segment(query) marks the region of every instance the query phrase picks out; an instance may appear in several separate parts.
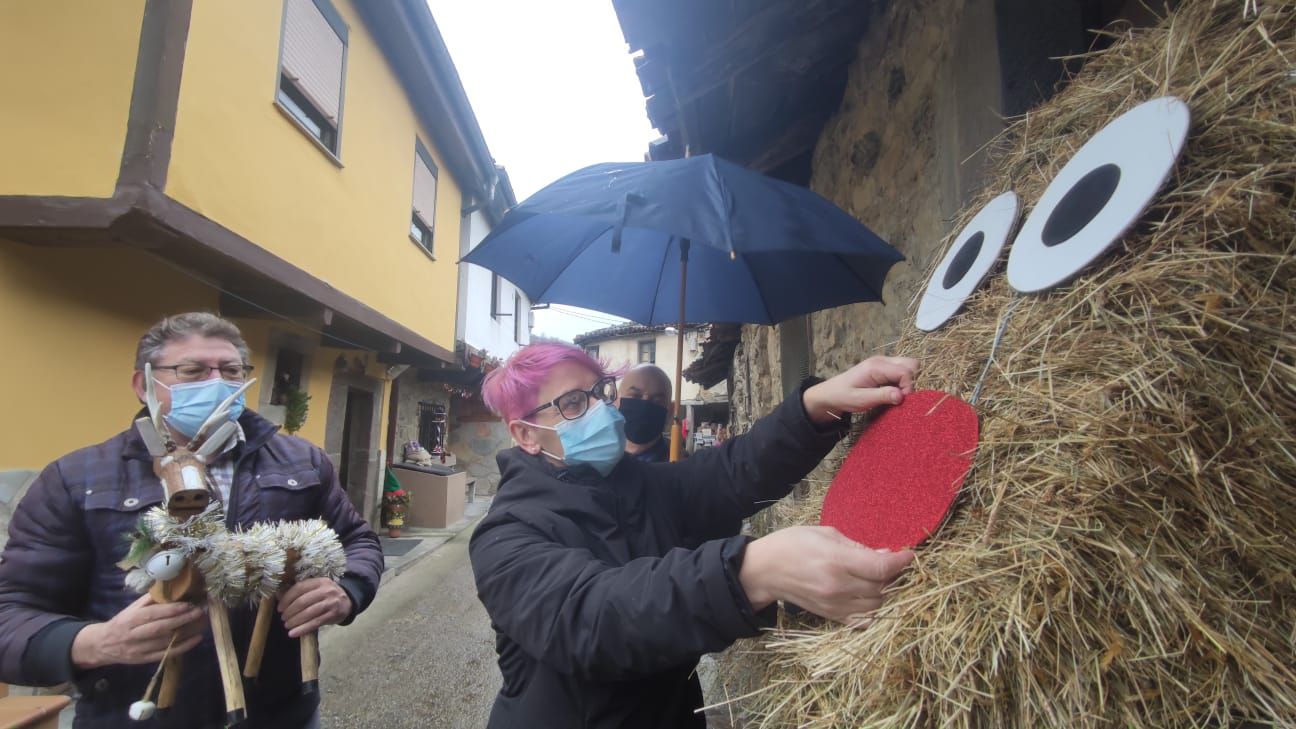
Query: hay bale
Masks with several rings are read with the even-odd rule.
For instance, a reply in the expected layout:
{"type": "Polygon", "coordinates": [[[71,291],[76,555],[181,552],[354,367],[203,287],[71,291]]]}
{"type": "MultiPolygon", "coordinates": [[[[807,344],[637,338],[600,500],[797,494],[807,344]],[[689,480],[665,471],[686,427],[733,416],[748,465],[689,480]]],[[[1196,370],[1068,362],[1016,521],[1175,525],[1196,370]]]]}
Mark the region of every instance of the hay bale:
{"type": "MultiPolygon", "coordinates": [[[[1296,726],[1296,435],[1296,137],[1296,2],[1188,0],[1158,27],[1130,33],[1091,58],[1064,91],[1011,126],[995,144],[992,180],[981,200],[967,207],[955,232],[994,194],[1014,188],[1028,211],[1066,161],[1105,124],[1141,101],[1171,93],[1187,101],[1194,117],[1181,163],[1138,227],[1074,283],[1040,295],[1018,296],[1006,283],[1001,262],[963,313],[934,334],[909,329],[896,348],[925,362],[920,384],[971,398],[1001,322],[1008,320],[979,402],[984,440],[956,511],[869,625],[849,628],[790,618],[737,661],[752,691],[731,706],[754,726],[843,727],[878,726],[1225,726],[1247,720],[1296,726]]],[[[775,525],[817,522],[824,483],[810,500],[783,506],[775,525]]]]}

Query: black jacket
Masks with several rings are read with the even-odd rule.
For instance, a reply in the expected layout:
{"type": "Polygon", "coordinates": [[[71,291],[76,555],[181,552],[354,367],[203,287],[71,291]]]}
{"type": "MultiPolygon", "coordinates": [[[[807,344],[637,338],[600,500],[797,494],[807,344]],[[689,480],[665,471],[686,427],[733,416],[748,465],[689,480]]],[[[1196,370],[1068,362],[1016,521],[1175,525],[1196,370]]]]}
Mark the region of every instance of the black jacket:
{"type": "Polygon", "coordinates": [[[845,425],[821,432],[805,416],[799,391],[744,435],[679,463],[651,464],[624,457],[606,479],[583,467],[564,470],[514,447],[498,454],[502,480],[490,511],[472,535],[470,551],[479,596],[492,619],[503,682],[488,725],[492,728],[703,727],[701,690],[694,669],[701,654],[718,651],[768,625],[773,611],[755,614],[737,578],[748,537],[737,536],[743,519],[783,497],[838,442],[845,425]]]}
{"type": "MultiPolygon", "coordinates": [[[[115,565],[125,556],[129,543],[124,537],[134,529],[142,512],[163,501],[164,490],[137,429],[131,427],[107,441],[64,456],[43,470],[13,514],[9,539],[0,558],[0,681],[39,686],[74,680],[80,690],[75,726],[80,729],[180,727],[187,729],[223,726],[225,714],[222,687],[211,632],[185,657],[177,705],[147,722],[129,721],[128,705],[142,697],[156,665],[114,665],[74,672],[69,651],[78,631],[90,621],[107,621],[139,597],[123,585],[124,572],[115,565]]],[[[351,505],[325,452],[303,440],[278,433],[278,427],[248,409],[239,420],[247,439],[236,450],[236,468],[227,511],[228,528],[284,519],[323,518],[338,533],[348,558],[341,584],[354,603],[352,618],[372,602],[382,575],[383,559],[378,537],[351,505]]],[[[301,727],[316,712],[318,695],[300,695],[300,650],[276,617],[269,634],[259,680],[244,682],[250,729],[301,727]]],[[[256,616],[253,609],[241,607],[229,611],[241,667],[256,616]]]]}

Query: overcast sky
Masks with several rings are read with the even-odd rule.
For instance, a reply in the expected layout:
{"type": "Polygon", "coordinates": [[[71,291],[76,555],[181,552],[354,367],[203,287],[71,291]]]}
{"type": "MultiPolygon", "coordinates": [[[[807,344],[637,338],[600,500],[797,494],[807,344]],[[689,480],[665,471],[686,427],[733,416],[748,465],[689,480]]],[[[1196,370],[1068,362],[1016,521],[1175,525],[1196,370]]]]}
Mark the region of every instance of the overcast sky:
{"type": "MultiPolygon", "coordinates": [[[[642,161],[648,143],[659,135],[647,121],[642,92],[610,0],[428,0],[429,6],[450,51],[495,161],[506,166],[519,201],[561,176],[588,165],[603,162],[642,161]]],[[[622,320],[606,315],[565,306],[537,311],[534,333],[566,339],[622,320]]]]}

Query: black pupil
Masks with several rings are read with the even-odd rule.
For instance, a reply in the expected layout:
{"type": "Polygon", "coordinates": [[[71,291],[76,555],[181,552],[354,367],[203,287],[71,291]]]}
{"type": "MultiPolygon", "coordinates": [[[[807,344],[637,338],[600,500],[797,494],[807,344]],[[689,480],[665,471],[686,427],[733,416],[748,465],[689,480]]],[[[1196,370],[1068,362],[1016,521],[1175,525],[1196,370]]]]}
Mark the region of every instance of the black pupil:
{"type": "Polygon", "coordinates": [[[954,257],[942,280],[942,284],[945,289],[951,289],[962,280],[979,255],[985,237],[983,232],[978,231],[966,241],[954,257]]]}
{"type": "Polygon", "coordinates": [[[1109,202],[1116,189],[1121,177],[1121,170],[1116,164],[1108,163],[1094,169],[1082,177],[1060,200],[1045,222],[1041,235],[1044,246],[1052,247],[1068,241],[1092,221],[1109,202]]]}

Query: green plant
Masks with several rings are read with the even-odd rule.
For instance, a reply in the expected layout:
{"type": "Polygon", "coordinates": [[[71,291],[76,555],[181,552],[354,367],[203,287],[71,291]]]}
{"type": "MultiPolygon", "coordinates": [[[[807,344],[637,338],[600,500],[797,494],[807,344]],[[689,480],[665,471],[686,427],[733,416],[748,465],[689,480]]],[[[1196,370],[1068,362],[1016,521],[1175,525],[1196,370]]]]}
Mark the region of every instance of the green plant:
{"type": "Polygon", "coordinates": [[[285,396],[285,409],[284,430],[290,434],[296,433],[303,427],[307,417],[311,396],[302,390],[294,388],[286,391],[285,396]]]}

